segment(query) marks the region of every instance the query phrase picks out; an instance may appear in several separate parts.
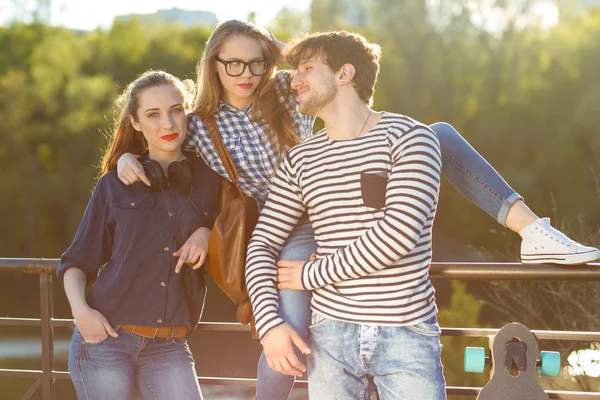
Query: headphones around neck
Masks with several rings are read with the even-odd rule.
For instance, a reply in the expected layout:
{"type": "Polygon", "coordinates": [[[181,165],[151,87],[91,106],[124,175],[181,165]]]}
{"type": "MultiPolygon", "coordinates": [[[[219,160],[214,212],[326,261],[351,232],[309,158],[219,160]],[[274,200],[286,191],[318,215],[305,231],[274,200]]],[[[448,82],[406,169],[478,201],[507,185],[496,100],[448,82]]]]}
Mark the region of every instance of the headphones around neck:
{"type": "Polygon", "coordinates": [[[151,192],[161,192],[169,185],[178,192],[184,194],[189,194],[192,184],[192,173],[191,162],[187,159],[170,163],[167,169],[168,177],[166,177],[160,164],[156,161],[147,159],[141,163],[147,178],[150,182],[152,186],[148,186],[142,183],[146,191],[151,192]]]}

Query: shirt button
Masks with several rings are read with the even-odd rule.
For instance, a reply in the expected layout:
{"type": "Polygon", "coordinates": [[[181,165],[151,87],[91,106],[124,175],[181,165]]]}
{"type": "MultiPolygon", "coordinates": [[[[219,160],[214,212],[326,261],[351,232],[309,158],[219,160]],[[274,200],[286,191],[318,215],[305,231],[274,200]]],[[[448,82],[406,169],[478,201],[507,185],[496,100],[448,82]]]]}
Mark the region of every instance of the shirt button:
{"type": "Polygon", "coordinates": [[[161,282],[161,286],[164,287],[166,286],[166,284],[163,280],[163,282],[161,282]]]}
{"type": "Polygon", "coordinates": [[[165,251],[169,251],[169,247],[165,247],[164,250],[165,251]]]}
{"type": "Polygon", "coordinates": [[[207,216],[208,215],[207,211],[205,211],[203,212],[204,216],[207,216]]]}
{"type": "Polygon", "coordinates": [[[162,319],[158,319],[156,322],[160,324],[163,322],[162,319]]]}
{"type": "Polygon", "coordinates": [[[136,203],[132,202],[131,201],[130,206],[134,207],[136,205],[134,204],[136,203]]]}
{"type": "Polygon", "coordinates": [[[172,212],[168,212],[168,216],[171,217],[173,216],[172,212]]]}

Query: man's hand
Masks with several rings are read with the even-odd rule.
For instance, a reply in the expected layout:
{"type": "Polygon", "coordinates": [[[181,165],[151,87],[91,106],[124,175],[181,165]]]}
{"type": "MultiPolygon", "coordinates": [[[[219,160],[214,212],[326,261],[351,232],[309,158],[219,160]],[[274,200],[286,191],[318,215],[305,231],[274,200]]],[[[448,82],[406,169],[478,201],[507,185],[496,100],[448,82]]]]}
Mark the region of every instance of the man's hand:
{"type": "Polygon", "coordinates": [[[89,307],[82,308],[82,310],[73,312],[77,327],[85,342],[90,343],[97,343],[102,341],[109,335],[115,338],[119,336],[105,317],[99,312],[89,307]]]}
{"type": "Polygon", "coordinates": [[[129,185],[141,180],[143,182],[148,186],[152,186],[145,174],[142,166],[140,162],[138,161],[136,156],[129,153],[124,153],[119,159],[117,163],[117,173],[119,178],[124,184],[129,185]]]}
{"type": "Polygon", "coordinates": [[[302,275],[302,270],[304,265],[307,261],[291,260],[281,260],[277,262],[278,272],[278,289],[285,289],[304,290],[301,279],[302,275]]]}
{"type": "Polygon", "coordinates": [[[201,227],[194,232],[180,249],[172,255],[179,258],[178,262],[175,268],[175,272],[179,273],[184,263],[193,264],[192,268],[195,270],[201,267],[206,259],[208,247],[208,243],[211,231],[211,230],[205,227],[201,227]]]}
{"type": "Polygon", "coordinates": [[[307,344],[303,341],[295,330],[287,324],[285,324],[271,330],[262,342],[263,350],[269,366],[272,370],[288,375],[296,376],[300,377],[306,370],[305,365],[300,362],[294,351],[293,344],[303,353],[308,355],[311,351],[307,344]]]}

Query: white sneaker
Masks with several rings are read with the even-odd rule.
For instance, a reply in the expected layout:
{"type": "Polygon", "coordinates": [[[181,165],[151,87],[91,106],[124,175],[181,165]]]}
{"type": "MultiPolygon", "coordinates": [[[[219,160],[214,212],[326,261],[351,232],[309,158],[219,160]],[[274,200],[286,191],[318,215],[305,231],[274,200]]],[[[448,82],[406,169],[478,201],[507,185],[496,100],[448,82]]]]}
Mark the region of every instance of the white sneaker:
{"type": "Polygon", "coordinates": [[[594,261],[600,259],[600,251],[595,248],[582,245],[572,240],[561,232],[551,226],[549,218],[541,218],[522,229],[519,233],[523,239],[521,245],[521,259],[523,263],[538,264],[546,263],[563,264],[582,264],[594,261]]]}

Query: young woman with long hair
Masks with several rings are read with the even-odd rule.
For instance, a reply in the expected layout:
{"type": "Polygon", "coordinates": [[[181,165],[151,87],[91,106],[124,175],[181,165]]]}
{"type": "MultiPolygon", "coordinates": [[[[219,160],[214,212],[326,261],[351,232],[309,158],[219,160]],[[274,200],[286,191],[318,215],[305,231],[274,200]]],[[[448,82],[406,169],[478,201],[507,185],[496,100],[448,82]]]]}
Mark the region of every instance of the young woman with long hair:
{"type": "Polygon", "coordinates": [[[130,399],[135,387],[143,399],[186,400],[202,398],[186,337],[197,325],[202,309],[205,291],[204,273],[199,268],[204,262],[211,228],[215,218],[221,180],[196,154],[182,151],[182,144],[187,133],[187,89],[181,81],[168,73],[149,71],[130,83],[116,102],[117,117],[108,148],[102,160],[101,174],[72,244],[62,256],[57,275],[63,282],[76,324],[72,339],[68,366],[79,399],[130,399]],[[127,186],[119,180],[115,169],[119,156],[129,152],[142,153],[141,163],[152,186],[140,182],[127,186]],[[92,284],[91,290],[86,294],[86,284],[92,284]]]}

